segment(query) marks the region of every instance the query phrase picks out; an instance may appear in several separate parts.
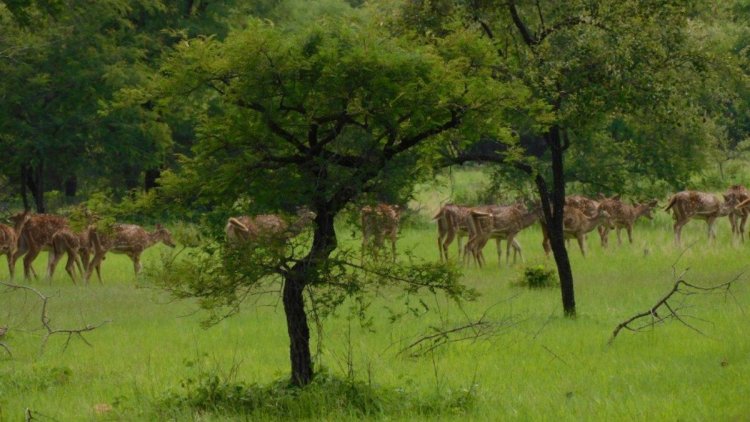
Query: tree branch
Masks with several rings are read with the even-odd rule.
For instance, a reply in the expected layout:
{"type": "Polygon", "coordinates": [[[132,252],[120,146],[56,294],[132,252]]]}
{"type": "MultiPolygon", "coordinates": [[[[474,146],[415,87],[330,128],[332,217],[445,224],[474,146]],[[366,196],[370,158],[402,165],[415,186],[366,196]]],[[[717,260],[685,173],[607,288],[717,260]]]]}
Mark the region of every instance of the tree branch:
{"type": "MultiPolygon", "coordinates": [[[[4,286],[10,290],[26,290],[35,294],[40,300],[42,304],[40,315],[40,320],[43,327],[46,331],[40,346],[40,355],[44,353],[45,348],[48,341],[51,336],[57,334],[67,334],[67,338],[62,351],[65,351],[72,337],[77,336],[85,343],[90,346],[92,345],[84,338],[83,333],[91,331],[111,321],[108,320],[104,321],[96,325],[87,324],[84,328],[60,329],[56,329],[51,326],[50,321],[51,321],[47,310],[49,298],[36,289],[29,286],[18,285],[0,282],[0,286],[4,286]]],[[[9,354],[10,352],[4,344],[0,343],[0,346],[4,347],[9,354]]]]}

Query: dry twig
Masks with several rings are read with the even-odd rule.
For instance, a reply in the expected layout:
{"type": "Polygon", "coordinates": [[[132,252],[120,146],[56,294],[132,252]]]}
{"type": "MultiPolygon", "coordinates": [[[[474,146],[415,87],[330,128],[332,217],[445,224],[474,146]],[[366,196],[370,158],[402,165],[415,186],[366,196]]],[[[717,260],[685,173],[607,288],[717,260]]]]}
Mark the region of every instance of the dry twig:
{"type": "MultiPolygon", "coordinates": [[[[38,297],[42,304],[40,314],[40,318],[42,325],[46,332],[40,346],[40,354],[43,354],[47,343],[51,336],[57,334],[68,334],[62,351],[65,351],[70,342],[71,338],[75,336],[79,337],[85,344],[92,346],[84,337],[83,333],[91,331],[111,321],[108,320],[104,321],[96,325],[92,325],[88,324],[82,328],[58,329],[54,328],[50,325],[51,320],[48,314],[48,305],[49,297],[45,295],[33,287],[0,282],[0,286],[3,286],[12,291],[17,290],[24,290],[32,292],[38,297]]],[[[0,347],[3,347],[10,355],[10,351],[5,344],[0,343],[0,347]]]]}
{"type": "Polygon", "coordinates": [[[706,335],[701,330],[686,321],[686,316],[679,314],[681,310],[685,309],[684,300],[687,296],[698,294],[704,294],[723,291],[726,294],[732,295],[730,290],[732,285],[739,279],[742,274],[739,274],[730,281],[720,284],[708,287],[698,286],[687,282],[682,278],[687,271],[686,269],[680,275],[675,277],[676,280],[671,290],[660,299],[649,309],[639,313],[627,319],[616,326],[608,343],[612,344],[620,331],[624,329],[635,332],[640,332],[654,327],[658,324],[666,321],[670,319],[675,319],[687,327],[702,335],[706,335]],[[632,326],[634,322],[650,317],[650,321],[638,326],[632,326]],[[677,299],[681,299],[684,301],[674,304],[677,299]]]}

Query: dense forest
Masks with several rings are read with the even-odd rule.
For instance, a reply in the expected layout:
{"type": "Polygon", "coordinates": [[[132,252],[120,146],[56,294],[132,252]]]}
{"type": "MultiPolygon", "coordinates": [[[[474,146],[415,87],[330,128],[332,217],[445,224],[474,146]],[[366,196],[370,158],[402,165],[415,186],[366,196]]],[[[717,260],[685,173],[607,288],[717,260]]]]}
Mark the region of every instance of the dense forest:
{"type": "MultiPolygon", "coordinates": [[[[550,151],[534,142],[552,122],[564,131],[566,150],[565,178],[589,192],[660,193],[690,186],[706,168],[719,168],[719,177],[727,177],[727,163],[746,152],[750,119],[748,111],[748,2],[740,0],[709,4],[701,2],[569,2],[565,5],[531,1],[509,2],[518,13],[507,13],[507,7],[480,1],[321,1],[189,1],[109,0],[90,3],[60,0],[10,0],[0,3],[0,105],[3,117],[0,121],[0,185],[3,203],[43,211],[87,200],[95,193],[116,200],[132,200],[160,185],[162,174],[180,169],[180,157],[194,157],[200,134],[189,101],[177,107],[164,107],[162,86],[168,60],[191,43],[218,42],[262,22],[289,40],[315,26],[344,25],[414,46],[415,51],[431,45],[444,58],[468,60],[472,69],[485,71],[504,92],[496,94],[493,127],[473,128],[485,132],[454,136],[424,164],[434,170],[445,163],[433,156],[452,153],[477,139],[495,139],[516,147],[513,157],[535,158],[534,167],[547,172],[550,151]],[[513,23],[522,22],[521,32],[513,23]]],[[[716,189],[728,180],[701,180],[716,189]]],[[[190,69],[168,69],[188,74],[190,69]]],[[[500,172],[513,173],[508,165],[500,172]]]]}

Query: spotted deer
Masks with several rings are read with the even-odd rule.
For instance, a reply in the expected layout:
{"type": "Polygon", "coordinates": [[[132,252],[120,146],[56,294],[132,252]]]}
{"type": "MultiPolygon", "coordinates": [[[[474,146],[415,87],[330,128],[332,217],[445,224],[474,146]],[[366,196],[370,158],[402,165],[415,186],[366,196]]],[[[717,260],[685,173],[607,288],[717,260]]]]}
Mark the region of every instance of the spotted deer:
{"type": "Polygon", "coordinates": [[[65,253],[68,257],[65,269],[72,280],[75,285],[76,281],[75,265],[77,265],[82,277],[85,277],[85,268],[82,262],[80,250],[82,246],[81,241],[81,237],[68,228],[63,228],[54,234],[51,241],[52,247],[48,264],[47,277],[51,279],[54,273],[57,264],[65,253]]]}
{"type": "Polygon", "coordinates": [[[385,239],[388,239],[391,245],[392,258],[395,262],[396,256],[396,244],[401,214],[401,208],[397,205],[380,203],[372,206],[368,205],[361,208],[361,227],[363,236],[361,254],[364,256],[365,251],[370,251],[377,259],[379,250],[383,248],[385,239]]]}
{"type": "MultiPolygon", "coordinates": [[[[743,207],[737,207],[735,211],[728,216],[734,238],[739,236],[743,243],[744,241],[744,234],[746,222],[750,213],[750,209],[743,207]]],[[[725,198],[729,198],[729,201],[735,201],[738,203],[742,202],[750,198],[750,191],[742,185],[732,185],[727,190],[724,195],[725,198]]]]}
{"type": "Polygon", "coordinates": [[[31,216],[30,212],[22,212],[14,215],[10,217],[10,221],[13,223],[13,227],[2,224],[0,224],[0,254],[5,254],[7,259],[9,270],[9,276],[10,280],[13,280],[15,271],[15,262],[13,258],[18,249],[19,234],[31,216]]]}
{"type": "Polygon", "coordinates": [[[284,218],[276,214],[265,214],[253,216],[244,216],[230,217],[227,222],[225,229],[227,240],[231,243],[250,241],[271,237],[278,238],[282,240],[292,238],[296,236],[312,223],[316,216],[315,213],[304,207],[298,209],[296,219],[290,223],[284,218]]]}
{"type": "Polygon", "coordinates": [[[142,266],[140,262],[140,257],[144,250],[160,242],[170,247],[175,247],[171,234],[167,229],[158,224],[153,232],[148,232],[140,226],[131,224],[114,224],[111,234],[98,230],[92,230],[89,234],[94,255],[86,271],[85,279],[87,283],[93,271],[96,270],[101,284],[100,265],[108,252],[127,255],[133,262],[134,270],[136,276],[140,273],[142,266]]]}
{"type": "Polygon", "coordinates": [[[724,195],[724,201],[719,200],[715,195],[708,193],[696,191],[683,191],[673,195],[669,200],[668,204],[664,211],[672,211],[674,220],[675,244],[680,247],[681,241],[681,231],[683,226],[692,219],[701,219],[706,221],[708,228],[708,239],[715,241],[716,237],[715,224],[717,219],[734,213],[737,205],[737,199],[724,195]]]}
{"type": "Polygon", "coordinates": [[[23,260],[24,268],[24,277],[29,280],[32,275],[37,276],[32,264],[42,250],[51,250],[52,246],[52,236],[59,231],[68,227],[68,220],[60,216],[48,214],[37,214],[31,215],[19,233],[18,248],[12,259],[11,265],[14,266],[16,261],[20,256],[24,256],[23,260]]]}
{"type": "Polygon", "coordinates": [[[522,248],[515,238],[519,232],[535,223],[539,218],[539,208],[529,210],[522,204],[515,204],[507,207],[494,208],[488,211],[472,210],[471,215],[476,228],[474,235],[467,244],[467,251],[473,255],[476,262],[481,266],[484,261],[482,250],[488,241],[494,238],[496,242],[498,258],[498,263],[500,266],[502,253],[501,240],[507,240],[506,253],[506,262],[510,265],[510,249],[514,248],[514,264],[518,254],[523,261],[522,248]]]}
{"type": "Polygon", "coordinates": [[[433,218],[437,222],[438,232],[438,245],[441,261],[448,261],[448,249],[453,240],[457,240],[459,259],[463,255],[465,264],[469,258],[466,254],[468,244],[462,247],[461,238],[466,237],[471,238],[474,234],[475,228],[471,216],[471,210],[488,211],[497,206],[489,205],[471,207],[452,204],[448,204],[443,206],[433,218]]]}
{"type": "MultiPolygon", "coordinates": [[[[566,240],[574,238],[578,241],[579,247],[583,256],[586,257],[585,235],[594,230],[601,224],[609,224],[610,216],[608,212],[598,207],[594,215],[590,216],[586,215],[583,211],[575,207],[565,206],[563,214],[563,234],[566,240]]],[[[547,255],[551,249],[550,241],[546,224],[542,221],[543,245],[547,255]]]]}
{"type": "Polygon", "coordinates": [[[608,235],[612,228],[616,229],[618,245],[621,245],[621,229],[625,229],[627,232],[629,243],[633,244],[632,233],[633,227],[638,218],[644,217],[650,220],[653,219],[652,211],[658,205],[658,201],[654,199],[650,201],[638,204],[634,203],[632,205],[621,201],[619,195],[614,197],[605,199],[600,202],[600,207],[610,214],[610,225],[599,225],[599,231],[602,241],[602,247],[608,247],[608,235]]]}

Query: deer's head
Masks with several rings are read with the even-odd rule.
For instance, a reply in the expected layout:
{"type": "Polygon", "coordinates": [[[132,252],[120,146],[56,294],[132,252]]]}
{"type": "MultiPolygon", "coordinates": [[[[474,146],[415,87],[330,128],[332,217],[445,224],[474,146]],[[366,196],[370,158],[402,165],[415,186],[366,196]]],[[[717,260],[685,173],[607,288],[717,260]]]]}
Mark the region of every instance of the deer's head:
{"type": "Polygon", "coordinates": [[[154,238],[158,241],[160,241],[166,245],[173,248],[177,245],[173,241],[170,232],[160,224],[156,224],[156,229],[153,234],[154,238]]]}

